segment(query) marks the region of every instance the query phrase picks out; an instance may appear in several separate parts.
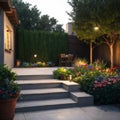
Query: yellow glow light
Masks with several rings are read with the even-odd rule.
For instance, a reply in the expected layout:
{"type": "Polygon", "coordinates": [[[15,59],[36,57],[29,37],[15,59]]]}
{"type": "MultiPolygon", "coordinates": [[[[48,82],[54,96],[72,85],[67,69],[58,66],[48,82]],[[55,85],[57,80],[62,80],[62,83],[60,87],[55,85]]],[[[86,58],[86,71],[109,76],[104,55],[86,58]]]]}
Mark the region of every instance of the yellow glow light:
{"type": "Polygon", "coordinates": [[[34,54],[34,58],[38,57],[37,56],[37,54],[34,54]]]}
{"type": "Polygon", "coordinates": [[[94,27],[94,29],[95,31],[99,30],[99,27],[95,26],[97,27],[94,27]]]}

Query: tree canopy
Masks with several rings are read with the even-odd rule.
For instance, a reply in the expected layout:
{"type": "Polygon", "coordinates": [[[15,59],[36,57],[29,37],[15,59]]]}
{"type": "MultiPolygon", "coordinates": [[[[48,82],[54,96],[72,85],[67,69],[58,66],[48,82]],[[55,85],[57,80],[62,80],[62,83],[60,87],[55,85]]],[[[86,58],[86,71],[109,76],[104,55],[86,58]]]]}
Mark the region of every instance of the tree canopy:
{"type": "Polygon", "coordinates": [[[57,24],[58,21],[53,17],[51,17],[48,15],[41,15],[41,13],[37,8],[36,6],[32,6],[31,4],[23,2],[23,0],[10,0],[12,1],[12,5],[16,7],[20,21],[20,25],[17,27],[22,28],[24,28],[30,30],[36,30],[49,31],[53,31],[62,32],[64,31],[61,24],[57,24]],[[58,28],[59,25],[59,30],[58,28]]]}
{"type": "MultiPolygon", "coordinates": [[[[72,7],[73,8],[71,13],[69,13],[73,21],[74,26],[74,30],[81,39],[82,40],[88,40],[90,39],[95,40],[97,37],[102,36],[103,36],[104,43],[105,43],[109,46],[111,55],[110,58],[111,62],[111,66],[113,66],[113,46],[115,42],[116,40],[117,42],[120,32],[120,0],[71,0],[69,3],[72,7]],[[93,29],[96,27],[98,27],[98,30],[96,31],[93,29]]],[[[101,39],[100,41],[102,41],[101,39]]]]}

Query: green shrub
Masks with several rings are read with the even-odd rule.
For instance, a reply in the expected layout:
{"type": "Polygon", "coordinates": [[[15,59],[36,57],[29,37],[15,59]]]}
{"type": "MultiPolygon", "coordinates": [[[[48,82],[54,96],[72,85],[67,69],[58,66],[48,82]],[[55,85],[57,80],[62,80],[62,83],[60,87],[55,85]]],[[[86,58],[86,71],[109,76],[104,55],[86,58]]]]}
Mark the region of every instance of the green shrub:
{"type": "Polygon", "coordinates": [[[102,60],[98,59],[94,61],[93,65],[94,65],[96,69],[105,69],[106,67],[106,63],[102,60]]]}
{"type": "Polygon", "coordinates": [[[60,68],[56,69],[58,70],[53,71],[54,78],[56,79],[67,80],[70,74],[71,74],[70,70],[62,67],[60,68]]]}
{"type": "Polygon", "coordinates": [[[99,68],[98,70],[98,65],[97,67],[94,65],[87,65],[78,67],[70,68],[72,69],[62,68],[58,68],[58,69],[54,71],[54,77],[57,79],[61,79],[61,76],[63,77],[62,79],[68,79],[66,78],[70,76],[68,75],[72,75],[72,80],[80,84],[83,91],[84,91],[94,96],[95,103],[98,104],[107,104],[120,103],[120,76],[116,73],[120,71],[119,70],[118,68],[114,70],[111,71],[111,69],[102,69],[105,67],[101,67],[104,65],[102,62],[100,70],[99,68]]]}
{"type": "Polygon", "coordinates": [[[12,70],[6,66],[4,65],[0,65],[0,99],[5,99],[14,98],[18,97],[20,92],[20,88],[18,84],[16,82],[15,84],[16,77],[16,73],[12,72],[12,70]]]}
{"type": "Polygon", "coordinates": [[[76,58],[75,58],[73,62],[74,66],[77,67],[84,66],[88,64],[88,61],[86,59],[76,58]]]}
{"type": "Polygon", "coordinates": [[[40,61],[46,61],[44,62],[50,61],[56,65],[59,62],[58,57],[60,54],[61,53],[68,53],[68,35],[65,33],[48,32],[38,31],[34,31],[24,30],[22,29],[17,31],[17,42],[16,44],[17,48],[16,55],[17,59],[22,60],[20,61],[25,61],[33,63],[40,61]],[[38,57],[34,57],[35,53],[37,56],[38,57]]]}
{"type": "Polygon", "coordinates": [[[95,80],[92,87],[91,91],[90,91],[94,96],[95,103],[100,104],[111,104],[120,103],[120,79],[117,77],[109,77],[109,78],[101,80],[102,81],[95,80]]]}
{"type": "Polygon", "coordinates": [[[94,81],[96,77],[101,76],[99,75],[108,76],[106,75],[102,72],[97,70],[92,70],[94,71],[87,71],[83,74],[80,76],[75,78],[74,81],[75,81],[80,84],[81,84],[82,89],[87,92],[89,92],[90,89],[92,84],[93,84],[94,81]]]}

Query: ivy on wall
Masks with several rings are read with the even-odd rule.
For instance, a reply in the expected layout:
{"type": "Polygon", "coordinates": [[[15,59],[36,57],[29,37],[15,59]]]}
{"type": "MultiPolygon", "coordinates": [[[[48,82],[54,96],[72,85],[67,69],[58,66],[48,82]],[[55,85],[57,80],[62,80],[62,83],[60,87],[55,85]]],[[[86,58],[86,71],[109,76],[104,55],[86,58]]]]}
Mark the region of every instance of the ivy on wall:
{"type": "Polygon", "coordinates": [[[16,35],[17,39],[16,44],[16,53],[17,59],[21,60],[22,61],[31,62],[35,62],[35,60],[36,59],[36,61],[43,61],[47,62],[50,61],[56,64],[58,64],[58,61],[60,53],[68,53],[68,35],[65,33],[50,32],[36,31],[30,31],[22,29],[20,30],[18,30],[16,35]],[[37,54],[37,58],[36,58],[34,58],[34,54],[37,54]]]}

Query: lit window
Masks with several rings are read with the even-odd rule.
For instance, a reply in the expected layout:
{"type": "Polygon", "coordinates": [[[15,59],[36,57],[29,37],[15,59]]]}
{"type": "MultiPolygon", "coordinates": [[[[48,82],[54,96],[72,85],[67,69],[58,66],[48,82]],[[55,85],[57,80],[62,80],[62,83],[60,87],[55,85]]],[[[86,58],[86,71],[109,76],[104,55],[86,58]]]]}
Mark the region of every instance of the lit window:
{"type": "Polygon", "coordinates": [[[6,37],[5,46],[5,50],[10,51],[12,50],[12,34],[10,29],[8,28],[10,27],[6,27],[6,37]]]}

